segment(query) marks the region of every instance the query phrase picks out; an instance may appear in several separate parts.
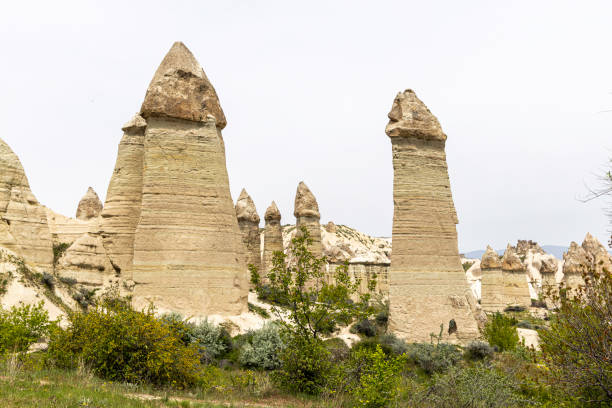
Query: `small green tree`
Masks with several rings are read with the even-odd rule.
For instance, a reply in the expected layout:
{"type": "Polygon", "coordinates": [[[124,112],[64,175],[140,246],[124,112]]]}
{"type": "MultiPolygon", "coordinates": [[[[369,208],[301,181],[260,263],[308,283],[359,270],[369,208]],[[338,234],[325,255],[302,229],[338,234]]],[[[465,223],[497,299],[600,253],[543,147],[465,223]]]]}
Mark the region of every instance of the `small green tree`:
{"type": "Polygon", "coordinates": [[[9,352],[22,352],[27,351],[30,346],[44,337],[48,335],[51,328],[55,323],[49,321],[48,312],[44,309],[42,301],[35,305],[28,305],[12,306],[9,311],[0,307],[0,355],[9,352]]]}
{"type": "MultiPolygon", "coordinates": [[[[280,385],[302,392],[317,393],[321,391],[325,381],[325,377],[331,367],[326,349],[322,342],[322,336],[330,331],[337,323],[369,318],[375,310],[370,304],[371,294],[376,284],[376,278],[369,280],[369,293],[358,294],[360,279],[352,280],[349,275],[347,264],[337,267],[334,272],[329,273],[325,271],[326,259],[312,254],[308,247],[313,243],[308,232],[303,226],[292,240],[290,247],[291,260],[281,251],[275,252],[271,269],[266,277],[268,282],[265,288],[267,295],[274,304],[271,309],[281,326],[287,345],[280,356],[282,364],[275,376],[280,385]]],[[[251,267],[251,280],[258,291],[264,290],[257,269],[251,267]]]]}
{"type": "Polygon", "coordinates": [[[496,347],[500,351],[506,351],[513,350],[519,344],[519,337],[515,326],[517,322],[516,319],[505,316],[497,311],[496,313],[489,317],[489,319],[486,324],[483,332],[484,336],[490,345],[496,347]]]}

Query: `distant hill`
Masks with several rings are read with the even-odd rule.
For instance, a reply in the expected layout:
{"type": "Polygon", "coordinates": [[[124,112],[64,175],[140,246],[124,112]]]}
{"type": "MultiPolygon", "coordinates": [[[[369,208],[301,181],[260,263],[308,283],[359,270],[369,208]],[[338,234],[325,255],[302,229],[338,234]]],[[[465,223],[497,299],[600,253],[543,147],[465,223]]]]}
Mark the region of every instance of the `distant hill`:
{"type": "MultiPolygon", "coordinates": [[[[549,245],[541,245],[542,249],[546,252],[553,255],[558,259],[563,259],[563,253],[568,251],[569,246],[549,245]]],[[[464,254],[465,258],[474,259],[480,259],[485,252],[485,250],[474,250],[464,254]]],[[[495,251],[501,256],[505,251],[505,249],[500,249],[495,251]]],[[[611,253],[612,255],[612,251],[608,251],[611,253]]]]}

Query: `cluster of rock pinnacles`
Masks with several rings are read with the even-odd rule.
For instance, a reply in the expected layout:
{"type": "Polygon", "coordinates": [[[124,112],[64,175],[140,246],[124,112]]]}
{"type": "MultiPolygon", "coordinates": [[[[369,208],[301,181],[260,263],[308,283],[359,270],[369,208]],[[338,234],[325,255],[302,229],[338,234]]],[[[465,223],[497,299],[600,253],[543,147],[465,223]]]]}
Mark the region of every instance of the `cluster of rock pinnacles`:
{"type": "MultiPolygon", "coordinates": [[[[266,210],[262,246],[259,228],[260,218],[251,197],[243,189],[234,207],[230,193],[222,131],[227,123],[217,95],[199,63],[183,43],[176,42],[162,61],[150,84],[139,113],[125,124],[104,207],[91,187],[78,205],[76,219],[65,217],[41,205],[33,195],[18,157],[0,139],[0,247],[13,251],[34,266],[92,286],[120,283],[131,291],[136,308],[153,302],[160,311],[176,311],[186,316],[237,315],[246,311],[249,286],[246,264],[253,264],[265,274],[271,267],[274,251],[284,251],[280,212],[273,201],[266,210]],[[53,245],[64,242],[73,243],[54,265],[53,245]]],[[[479,308],[467,282],[458,251],[456,225],[458,221],[452,197],[445,154],[446,137],[438,121],[411,89],[395,97],[386,131],[391,140],[394,175],[393,257],[385,290],[390,300],[390,327],[398,336],[415,341],[426,341],[444,325],[446,341],[463,342],[478,336],[479,308]]],[[[521,260],[510,248],[501,260],[489,247],[482,260],[482,308],[495,311],[509,304],[527,304],[530,300],[521,260]]],[[[294,215],[297,227],[306,227],[313,240],[311,249],[317,256],[322,253],[320,215],[317,201],[303,181],[297,187],[294,215]]],[[[568,254],[568,277],[578,277],[583,260],[595,262],[601,248],[573,245],[568,254]]],[[[554,285],[554,278],[546,277],[546,284],[554,285]]]]}

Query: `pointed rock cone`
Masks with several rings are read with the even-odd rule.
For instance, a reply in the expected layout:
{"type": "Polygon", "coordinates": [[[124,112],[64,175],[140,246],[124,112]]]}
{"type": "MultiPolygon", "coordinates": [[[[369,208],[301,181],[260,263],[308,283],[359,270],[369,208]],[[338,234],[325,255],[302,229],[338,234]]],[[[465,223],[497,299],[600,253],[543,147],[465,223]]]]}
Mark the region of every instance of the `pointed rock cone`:
{"type": "Polygon", "coordinates": [[[242,239],[246,249],[246,261],[247,265],[252,265],[256,267],[259,272],[261,269],[261,239],[259,231],[259,226],[260,218],[257,213],[255,205],[253,201],[244,188],[243,188],[239,197],[236,203],[235,209],[239,227],[242,234],[242,239]]]}
{"type": "Polygon", "coordinates": [[[594,271],[598,273],[602,273],[606,270],[608,273],[612,272],[612,257],[605,247],[593,236],[589,233],[587,233],[583,242],[582,246],[586,252],[590,267],[594,271]]]}
{"type": "Polygon", "coordinates": [[[247,310],[248,280],[242,240],[230,191],[223,142],[220,131],[225,125],[225,120],[216,95],[197,61],[182,43],[175,43],[164,59],[149,87],[140,114],[147,122],[144,138],[142,204],[134,241],[133,278],[135,282],[134,303],[136,307],[146,306],[151,300],[161,311],[172,310],[187,316],[202,317],[214,314],[225,315],[237,315],[247,310]]]}
{"type": "Polygon", "coordinates": [[[275,202],[273,200],[271,204],[267,209],[265,213],[265,223],[263,253],[263,273],[261,273],[261,278],[265,283],[267,280],[267,275],[273,266],[274,253],[280,251],[281,253],[284,249],[283,244],[281,221],[281,214],[275,202]]]}
{"type": "Polygon", "coordinates": [[[76,218],[80,220],[86,221],[92,218],[99,216],[102,211],[103,207],[102,203],[99,198],[97,194],[92,187],[89,187],[86,193],[80,201],[77,208],[76,214],[76,218]]]}
{"type": "Polygon", "coordinates": [[[394,177],[394,211],[392,245],[393,252],[389,276],[390,294],[390,327],[397,335],[410,341],[430,341],[430,333],[438,333],[444,324],[444,342],[465,343],[479,336],[476,318],[476,301],[468,285],[458,252],[456,225],[458,221],[452,197],[444,148],[446,137],[438,121],[410,89],[398,94],[393,103],[386,131],[392,142],[394,177]],[[455,325],[457,330],[447,330],[455,325]]]}
{"type": "Polygon", "coordinates": [[[116,163],[106,195],[106,201],[102,212],[101,233],[106,251],[114,268],[125,279],[132,279],[131,273],[133,264],[134,244],[135,233],[140,217],[142,198],[143,180],[144,134],[148,123],[137,113],[133,118],[122,127],[124,133],[118,148],[116,163]]]}
{"type": "Polygon", "coordinates": [[[585,284],[583,275],[589,272],[590,266],[589,255],[583,246],[579,246],[576,242],[571,242],[567,252],[563,256],[564,263],[563,266],[563,282],[565,286],[572,294],[579,286],[583,286],[585,284]]]}
{"type": "Polygon", "coordinates": [[[527,308],[531,307],[531,299],[525,267],[513,247],[509,243],[501,261],[504,289],[503,296],[505,306],[521,306],[527,308]]]}
{"type": "Polygon", "coordinates": [[[484,311],[491,312],[503,311],[505,307],[503,296],[504,287],[503,282],[503,278],[500,259],[497,253],[488,245],[485,254],[483,254],[480,265],[482,273],[481,282],[481,306],[484,311]]]}
{"type": "Polygon", "coordinates": [[[0,138],[0,246],[8,249],[23,257],[25,261],[47,270],[52,269],[53,257],[51,234],[47,223],[46,210],[37,200],[31,191],[25,172],[17,156],[4,141],[0,138]]]}
{"type": "Polygon", "coordinates": [[[315,197],[303,181],[298,184],[295,198],[294,209],[294,215],[296,218],[296,229],[299,231],[302,226],[306,227],[312,240],[312,243],[309,249],[315,257],[321,257],[322,255],[321,233],[320,224],[320,215],[318,205],[315,197]]]}

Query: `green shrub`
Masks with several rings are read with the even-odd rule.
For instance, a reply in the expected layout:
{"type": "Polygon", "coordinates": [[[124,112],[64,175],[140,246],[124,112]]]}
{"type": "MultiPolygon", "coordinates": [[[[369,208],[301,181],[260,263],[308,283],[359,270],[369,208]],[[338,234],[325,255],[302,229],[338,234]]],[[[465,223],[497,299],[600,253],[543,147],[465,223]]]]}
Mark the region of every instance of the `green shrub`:
{"type": "Polygon", "coordinates": [[[434,344],[430,343],[415,343],[408,345],[407,353],[409,361],[421,368],[424,372],[430,375],[444,372],[461,360],[462,356],[461,352],[457,346],[451,344],[443,343],[434,344]]]}
{"type": "Polygon", "coordinates": [[[489,317],[483,332],[484,336],[490,345],[495,347],[500,351],[505,351],[514,349],[517,345],[519,341],[519,337],[515,326],[517,323],[516,319],[507,317],[498,312],[489,317]]]}
{"type": "Polygon", "coordinates": [[[400,355],[405,354],[408,350],[408,344],[402,339],[397,338],[393,333],[390,333],[379,336],[379,341],[381,345],[388,347],[392,354],[396,355],[400,355]]]}
{"type": "Polygon", "coordinates": [[[281,363],[279,353],[283,350],[284,346],[278,326],[274,323],[265,324],[261,329],[251,332],[250,340],[243,344],[240,350],[239,361],[243,366],[259,368],[267,370],[271,370],[280,367],[281,363]]]}
{"type": "Polygon", "coordinates": [[[174,312],[170,312],[164,314],[160,316],[162,323],[168,327],[174,332],[184,345],[189,345],[191,341],[190,332],[191,334],[191,326],[185,322],[183,317],[180,313],[174,312]]]}
{"type": "Polygon", "coordinates": [[[26,352],[31,345],[48,335],[53,323],[49,321],[48,313],[43,307],[42,301],[35,305],[28,305],[12,306],[9,310],[5,310],[0,307],[0,355],[10,352],[26,352]]]}
{"type": "Polygon", "coordinates": [[[351,391],[356,406],[366,408],[378,408],[387,407],[397,396],[400,377],[399,374],[405,361],[405,356],[393,357],[386,356],[379,344],[373,352],[365,347],[352,353],[349,373],[353,378],[357,378],[357,384],[351,391]]]}
{"type": "Polygon", "coordinates": [[[205,363],[210,363],[226,354],[232,350],[232,340],[230,335],[227,330],[223,327],[212,323],[207,320],[204,320],[197,324],[188,323],[188,329],[187,337],[190,343],[196,345],[199,351],[201,357],[201,361],[205,363]]]}
{"type": "Polygon", "coordinates": [[[494,349],[488,344],[484,342],[478,341],[473,341],[467,344],[465,349],[464,354],[467,359],[472,361],[479,360],[489,359],[493,357],[494,353],[494,349]]]}
{"type": "Polygon", "coordinates": [[[98,306],[86,312],[74,312],[69,317],[69,326],[64,330],[58,328],[52,332],[48,350],[48,355],[51,362],[62,368],[74,368],[80,360],[103,379],[133,383],[151,383],[155,385],[167,385],[180,388],[198,384],[200,368],[198,351],[195,345],[185,346],[175,331],[161,319],[157,319],[152,308],[141,311],[134,311],[128,304],[117,299],[104,299],[98,306]]]}
{"type": "Polygon", "coordinates": [[[369,319],[362,319],[354,324],[349,331],[354,334],[359,334],[363,335],[367,337],[373,337],[377,335],[376,327],[373,322],[369,319]]]}
{"type": "Polygon", "coordinates": [[[257,314],[265,319],[271,318],[268,312],[263,308],[252,303],[248,302],[248,309],[249,311],[257,314]]]}
{"type": "Polygon", "coordinates": [[[318,394],[323,391],[328,381],[331,372],[332,364],[329,352],[321,340],[305,337],[291,336],[288,341],[284,350],[280,353],[281,367],[273,373],[272,378],[275,383],[280,387],[291,392],[301,392],[309,394],[318,394]]]}
{"type": "Polygon", "coordinates": [[[53,265],[56,265],[59,260],[65,252],[70,246],[72,244],[68,243],[59,243],[53,245],[53,265]]]}
{"type": "Polygon", "coordinates": [[[510,377],[506,376],[501,373],[482,364],[477,364],[472,367],[453,367],[444,375],[436,374],[433,379],[433,384],[421,397],[421,402],[420,406],[440,408],[454,408],[458,407],[473,408],[500,408],[524,406],[524,404],[519,405],[518,387],[515,381],[510,377]]]}
{"type": "Polygon", "coordinates": [[[343,340],[339,338],[331,338],[324,341],[324,344],[327,350],[329,351],[331,360],[334,363],[339,363],[345,360],[349,357],[351,350],[347,344],[343,340]]]}

